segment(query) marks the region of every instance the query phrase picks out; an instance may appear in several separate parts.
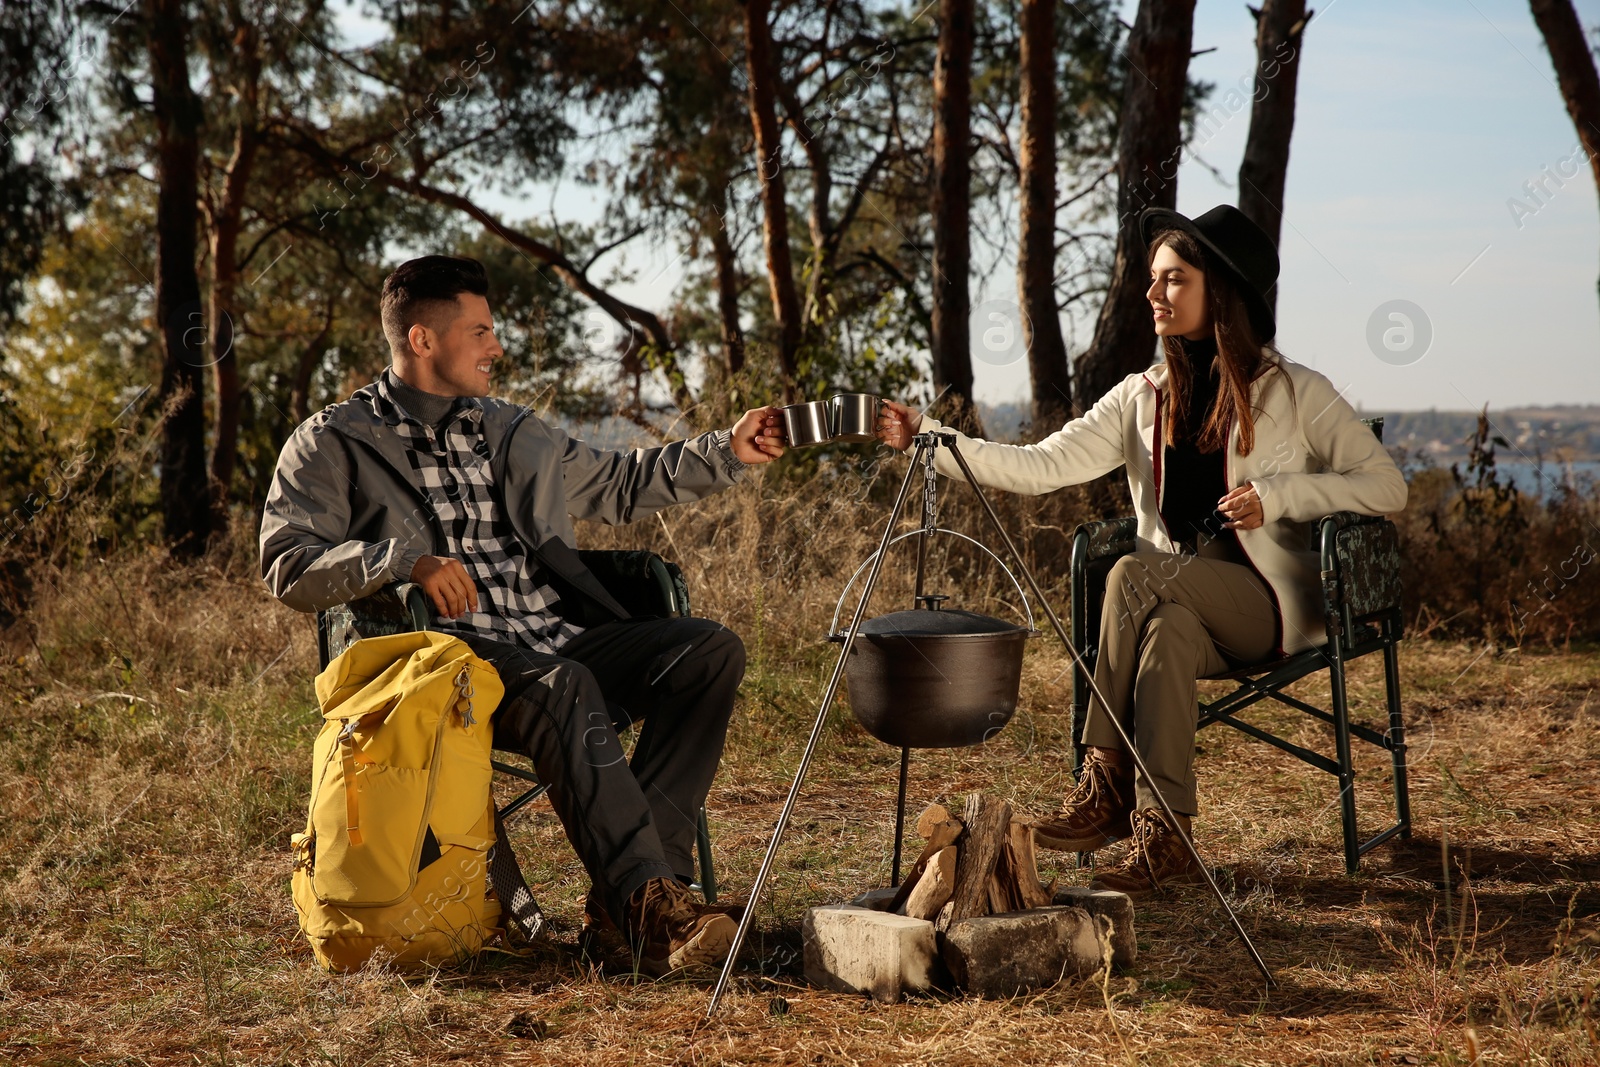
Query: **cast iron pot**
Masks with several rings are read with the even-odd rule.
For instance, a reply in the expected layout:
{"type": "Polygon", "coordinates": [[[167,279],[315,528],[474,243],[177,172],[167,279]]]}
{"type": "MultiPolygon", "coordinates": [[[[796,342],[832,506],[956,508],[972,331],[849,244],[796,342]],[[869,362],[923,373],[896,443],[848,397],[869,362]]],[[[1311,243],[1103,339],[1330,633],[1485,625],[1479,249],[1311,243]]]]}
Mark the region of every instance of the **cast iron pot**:
{"type": "Polygon", "coordinates": [[[863,622],[845,670],[851,707],[860,724],[878,740],[897,747],[930,748],[963,747],[982,743],[1007,725],[1017,707],[1024,647],[1034,631],[1007,621],[967,611],[918,609],[890,613],[863,622]]]}

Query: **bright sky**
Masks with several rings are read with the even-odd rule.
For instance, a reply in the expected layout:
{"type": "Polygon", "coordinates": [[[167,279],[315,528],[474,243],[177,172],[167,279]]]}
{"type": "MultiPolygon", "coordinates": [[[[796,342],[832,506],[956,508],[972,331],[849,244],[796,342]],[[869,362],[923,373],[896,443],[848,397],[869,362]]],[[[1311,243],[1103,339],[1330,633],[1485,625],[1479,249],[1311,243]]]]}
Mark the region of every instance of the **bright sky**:
{"type": "MultiPolygon", "coordinates": [[[[1305,34],[1285,209],[1278,342],[1288,356],[1325,372],[1360,407],[1379,410],[1458,409],[1519,404],[1600,403],[1600,214],[1596,190],[1525,0],[1309,0],[1317,14],[1305,34]],[[1402,318],[1387,318],[1390,301],[1406,301],[1422,312],[1399,308],[1402,318]],[[1524,187],[1542,181],[1537,199],[1524,187]]],[[[1234,184],[1248,129],[1254,55],[1253,24],[1242,0],[1198,0],[1194,47],[1217,49],[1192,61],[1193,75],[1216,84],[1193,159],[1180,168],[1178,208],[1191,216],[1237,197],[1234,184]]],[[[618,294],[645,306],[663,308],[683,274],[674,249],[637,245],[612,254],[596,273],[621,265],[636,275],[618,294]]],[[[568,181],[513,201],[486,197],[510,217],[527,216],[529,204],[550,205],[566,221],[592,220],[600,207],[595,193],[568,181]]],[[[1027,397],[1026,363],[1020,360],[1002,367],[975,360],[979,399],[1000,402],[1027,397]]],[[[1014,270],[1006,263],[973,299],[1014,296],[1014,270]]],[[[1600,0],[1576,0],[1586,26],[1600,25],[1600,0]]],[[[1125,17],[1131,21],[1137,0],[1125,0],[1125,17]]],[[[352,37],[365,35],[352,18],[352,37]]]]}
{"type": "MultiPolygon", "coordinates": [[[[1318,11],[1306,33],[1286,194],[1279,307],[1281,348],[1291,357],[1320,369],[1367,409],[1405,409],[1600,402],[1600,216],[1595,185],[1563,103],[1540,35],[1523,0],[1334,0],[1330,5],[1309,1],[1318,11]],[[1380,305],[1399,298],[1420,306],[1433,326],[1432,346],[1420,360],[1401,366],[1376,358],[1366,339],[1369,318],[1380,305]],[[1522,186],[1535,179],[1546,181],[1541,205],[1522,186]],[[1529,207],[1519,220],[1507,203],[1516,197],[1529,207]],[[1542,176],[1544,167],[1565,178],[1563,186],[1542,176]]],[[[1199,0],[1195,47],[1218,47],[1192,64],[1196,75],[1218,84],[1210,109],[1224,111],[1228,89],[1249,86],[1254,59],[1251,22],[1240,1],[1199,0]]],[[[1180,170],[1178,207],[1188,215],[1236,198],[1235,179],[1248,129],[1248,102],[1198,152],[1230,181],[1225,188],[1196,163],[1180,170]]],[[[1578,14],[1587,27],[1600,23],[1600,1],[1577,0],[1578,14]]]]}

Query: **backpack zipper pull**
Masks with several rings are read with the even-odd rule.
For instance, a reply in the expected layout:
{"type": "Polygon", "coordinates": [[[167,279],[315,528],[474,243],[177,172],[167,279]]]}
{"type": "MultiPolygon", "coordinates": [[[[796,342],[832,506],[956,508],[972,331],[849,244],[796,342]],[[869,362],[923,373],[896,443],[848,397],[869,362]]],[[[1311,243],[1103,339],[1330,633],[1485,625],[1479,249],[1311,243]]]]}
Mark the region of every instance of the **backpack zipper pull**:
{"type": "Polygon", "coordinates": [[[469,664],[464,663],[456,679],[459,695],[454,707],[462,716],[462,727],[467,728],[477,724],[472,712],[472,700],[475,690],[471,683],[469,664]]]}

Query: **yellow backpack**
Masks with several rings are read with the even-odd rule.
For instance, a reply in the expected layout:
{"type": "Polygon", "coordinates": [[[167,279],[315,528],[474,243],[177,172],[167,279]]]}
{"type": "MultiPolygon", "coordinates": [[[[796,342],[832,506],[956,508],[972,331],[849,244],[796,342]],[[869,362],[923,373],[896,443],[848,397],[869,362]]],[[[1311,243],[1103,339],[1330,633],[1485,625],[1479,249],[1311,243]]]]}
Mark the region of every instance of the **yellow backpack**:
{"type": "Polygon", "coordinates": [[[505,842],[491,798],[491,716],[505,691],[496,671],[457,638],[429,630],[361,639],[331,662],[314,682],[325,723],[314,745],[312,787],[306,831],[294,836],[293,895],[301,927],[320,963],[329,970],[354,971],[377,954],[402,969],[466,961],[501,930],[501,898],[512,900],[516,924],[531,937],[542,921],[505,842]],[[508,865],[514,880],[501,874],[508,865]]]}

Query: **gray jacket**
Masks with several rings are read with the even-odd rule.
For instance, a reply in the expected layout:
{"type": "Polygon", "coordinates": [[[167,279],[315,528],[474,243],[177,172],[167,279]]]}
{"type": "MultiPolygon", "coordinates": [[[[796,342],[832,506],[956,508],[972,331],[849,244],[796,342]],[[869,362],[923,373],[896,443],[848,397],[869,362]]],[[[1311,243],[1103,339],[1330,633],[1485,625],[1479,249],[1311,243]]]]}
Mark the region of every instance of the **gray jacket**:
{"type": "MultiPolygon", "coordinates": [[[[370,385],[300,424],[280,454],[265,504],[260,534],[261,574],[274,596],[298,611],[313,612],[368,595],[390,582],[408,580],[419,557],[445,554],[445,536],[413,475],[404,442],[372,411],[370,385]]],[[[674,504],[695,500],[732,486],[745,467],[730,449],[730,431],[723,430],[659,447],[621,452],[590,447],[511,402],[484,397],[482,425],[501,501],[517,534],[543,564],[562,599],[561,612],[583,626],[629,616],[576,556],[573,518],[621,525],[674,504]]]]}

